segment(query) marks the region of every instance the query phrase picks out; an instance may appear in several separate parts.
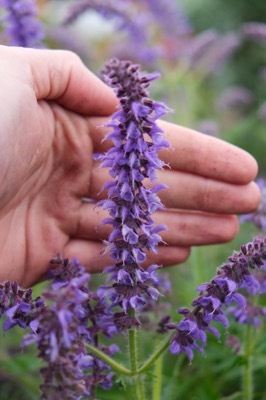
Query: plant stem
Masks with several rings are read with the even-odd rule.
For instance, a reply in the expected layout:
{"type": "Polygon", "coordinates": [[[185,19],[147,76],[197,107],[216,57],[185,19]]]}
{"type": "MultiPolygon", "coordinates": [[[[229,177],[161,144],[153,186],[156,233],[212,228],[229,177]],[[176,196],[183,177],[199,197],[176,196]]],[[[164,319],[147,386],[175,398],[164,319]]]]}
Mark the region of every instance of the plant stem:
{"type": "Polygon", "coordinates": [[[160,356],[155,363],[154,372],[154,378],[153,391],[152,400],[161,400],[161,395],[162,377],[163,358],[163,356],[160,356]]]}
{"type": "MultiPolygon", "coordinates": [[[[129,352],[132,375],[134,376],[134,383],[136,394],[136,400],[145,400],[144,390],[142,378],[138,373],[138,348],[137,339],[138,331],[135,329],[131,329],[130,328],[128,337],[129,343],[129,352]]],[[[132,308],[130,311],[130,315],[133,316],[135,315],[135,312],[132,308]]]]}
{"type": "Polygon", "coordinates": [[[163,353],[169,346],[173,334],[170,334],[172,335],[169,335],[159,344],[155,350],[155,351],[142,366],[138,369],[138,373],[142,373],[146,371],[151,368],[151,367],[156,361],[163,353]]]}
{"type": "Polygon", "coordinates": [[[245,364],[243,368],[243,400],[252,400],[253,398],[253,387],[252,358],[252,327],[249,323],[246,328],[245,347],[245,364]]]}
{"type": "Polygon", "coordinates": [[[105,362],[112,367],[113,370],[124,375],[131,376],[135,375],[134,374],[133,372],[122,365],[113,360],[113,359],[97,348],[92,345],[88,344],[86,344],[86,346],[90,353],[91,353],[105,362]]]}

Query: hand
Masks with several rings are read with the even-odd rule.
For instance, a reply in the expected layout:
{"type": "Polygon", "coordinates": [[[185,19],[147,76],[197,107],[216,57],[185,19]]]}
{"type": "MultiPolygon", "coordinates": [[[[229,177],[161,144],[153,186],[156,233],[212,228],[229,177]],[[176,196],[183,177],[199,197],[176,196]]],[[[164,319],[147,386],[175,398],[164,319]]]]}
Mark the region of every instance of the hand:
{"type": "MultiPolygon", "coordinates": [[[[98,196],[103,182],[110,179],[107,172],[99,168],[92,158],[92,153],[105,151],[109,141],[101,142],[106,129],[98,128],[116,108],[117,101],[111,90],[92,74],[73,53],[62,51],[22,49],[0,46],[1,99],[0,170],[0,247],[1,261],[0,280],[15,280],[25,287],[45,278],[50,259],[60,252],[65,257],[78,257],[87,267],[90,272],[100,271],[110,260],[98,255],[103,247],[102,240],[108,236],[107,226],[98,227],[105,214],[83,198],[98,199],[105,194],[98,196]]],[[[169,265],[182,262],[189,256],[189,246],[229,241],[236,235],[238,228],[237,218],[230,214],[249,212],[257,207],[260,197],[258,187],[251,181],[257,174],[257,165],[253,158],[243,151],[229,144],[176,125],[161,122],[174,149],[162,152],[162,157],[171,164],[171,169],[159,173],[159,179],[170,187],[161,193],[161,198],[167,208],[155,216],[156,223],[167,223],[169,229],[164,233],[163,238],[169,244],[160,246],[158,255],[151,255],[148,261],[169,265]]]]}

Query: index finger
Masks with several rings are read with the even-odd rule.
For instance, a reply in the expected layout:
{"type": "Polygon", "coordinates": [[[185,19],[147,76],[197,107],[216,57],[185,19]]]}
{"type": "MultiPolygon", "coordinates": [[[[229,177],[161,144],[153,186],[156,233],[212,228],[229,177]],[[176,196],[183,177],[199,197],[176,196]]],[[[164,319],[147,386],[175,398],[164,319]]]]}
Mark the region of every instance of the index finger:
{"type": "Polygon", "coordinates": [[[61,50],[35,49],[10,47],[1,46],[1,57],[12,61],[16,64],[21,63],[20,68],[23,74],[23,70],[30,70],[29,84],[34,91],[37,100],[52,100],[70,110],[81,114],[90,115],[108,116],[114,111],[118,101],[112,90],[106,85],[83,64],[81,60],[76,54],[69,51],[61,50]]]}

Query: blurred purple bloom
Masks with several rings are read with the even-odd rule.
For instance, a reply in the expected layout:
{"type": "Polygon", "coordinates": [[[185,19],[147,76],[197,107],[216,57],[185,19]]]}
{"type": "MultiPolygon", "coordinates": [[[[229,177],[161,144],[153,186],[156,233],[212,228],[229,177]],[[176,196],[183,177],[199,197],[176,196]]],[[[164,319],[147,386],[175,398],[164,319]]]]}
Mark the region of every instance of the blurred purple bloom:
{"type": "Polygon", "coordinates": [[[188,65],[192,67],[205,55],[216,42],[219,38],[218,32],[213,29],[208,29],[190,38],[184,42],[184,45],[180,51],[179,58],[188,65]]]}
{"type": "Polygon", "coordinates": [[[111,300],[112,304],[121,306],[125,314],[132,308],[139,312],[151,300],[157,300],[160,295],[159,291],[156,287],[158,280],[156,273],[157,266],[151,266],[146,271],[140,266],[146,259],[146,251],[157,252],[158,245],[161,240],[160,231],[166,229],[164,225],[155,226],[151,215],[156,211],[163,208],[157,193],[165,185],[157,184],[148,190],[143,184],[145,177],[155,182],[157,169],[163,168],[164,164],[158,157],[158,151],[170,145],[164,140],[162,131],[154,122],[168,110],[164,104],[156,102],[148,98],[148,89],[150,82],[157,78],[159,74],[142,75],[139,70],[139,66],[127,61],[120,61],[113,59],[104,67],[103,74],[106,81],[114,90],[120,101],[120,108],[112,117],[111,121],[106,125],[113,129],[107,136],[115,145],[105,154],[95,156],[102,161],[102,167],[107,167],[113,180],[102,188],[108,190],[108,199],[99,202],[99,205],[108,210],[110,217],[104,220],[103,224],[112,224],[113,230],[106,242],[106,247],[116,264],[105,269],[105,273],[110,273],[108,281],[114,281],[113,285],[100,289],[111,300]]]}
{"type": "Polygon", "coordinates": [[[252,213],[246,214],[240,216],[239,219],[241,223],[248,222],[249,222],[255,225],[255,226],[263,231],[266,231],[266,187],[264,178],[260,178],[256,181],[260,189],[261,193],[261,201],[257,209],[257,210],[252,213]]]}
{"type": "Polygon", "coordinates": [[[247,324],[252,325],[255,327],[257,327],[261,325],[261,319],[262,319],[266,320],[266,308],[263,307],[258,305],[253,305],[250,303],[248,301],[245,308],[237,306],[231,307],[228,309],[228,313],[233,315],[234,318],[238,323],[243,324],[247,324]]]}
{"type": "Polygon", "coordinates": [[[212,136],[217,137],[219,134],[219,127],[217,121],[213,120],[206,119],[198,121],[196,128],[199,131],[210,136],[212,136]]]}
{"type": "Polygon", "coordinates": [[[265,23],[255,22],[249,22],[242,25],[242,31],[245,37],[256,41],[265,44],[266,42],[266,25],[265,23]]]}
{"type": "Polygon", "coordinates": [[[0,0],[0,5],[5,8],[6,12],[5,19],[5,33],[11,45],[25,47],[39,47],[44,37],[44,32],[42,26],[40,22],[37,18],[37,9],[35,0],[0,0]]]}
{"type": "Polygon", "coordinates": [[[260,106],[258,112],[258,116],[260,119],[261,120],[264,122],[266,121],[266,102],[263,102],[260,106]]]}
{"type": "Polygon", "coordinates": [[[216,73],[220,71],[228,61],[235,53],[238,48],[240,47],[241,43],[241,38],[237,34],[233,32],[229,32],[221,36],[209,49],[206,53],[200,60],[197,65],[197,69],[198,68],[205,73],[216,73]]]}
{"type": "Polygon", "coordinates": [[[184,10],[181,5],[176,3],[171,0],[140,0],[141,6],[144,2],[155,18],[156,24],[160,24],[166,33],[172,36],[181,36],[190,34],[192,30],[191,25],[187,16],[184,10]]]}
{"type": "Polygon", "coordinates": [[[103,18],[114,21],[115,24],[118,31],[126,32],[128,36],[128,41],[120,40],[119,46],[112,49],[112,54],[120,58],[123,57],[130,57],[146,63],[152,63],[161,53],[158,47],[153,45],[150,40],[150,33],[147,27],[150,26],[150,15],[142,9],[141,11],[135,7],[135,4],[126,1],[118,0],[114,2],[103,0],[80,0],[72,4],[64,21],[64,25],[68,25],[73,23],[83,14],[88,11],[95,11],[100,14],[103,18]]]}
{"type": "Polygon", "coordinates": [[[185,317],[178,323],[166,323],[164,327],[170,330],[175,330],[170,345],[170,351],[174,354],[185,353],[191,362],[193,355],[195,349],[202,352],[203,348],[206,343],[206,331],[210,331],[214,336],[219,337],[219,331],[210,324],[214,321],[218,322],[228,328],[229,323],[223,308],[235,303],[237,305],[233,309],[239,320],[243,322],[246,314],[246,320],[251,319],[253,324],[257,324],[257,316],[265,314],[265,310],[258,309],[254,313],[254,309],[248,315],[248,304],[245,298],[242,294],[238,293],[238,289],[245,289],[253,285],[253,292],[259,293],[260,286],[255,278],[252,277],[250,270],[257,270],[264,268],[264,264],[266,259],[266,237],[261,238],[257,237],[254,241],[241,246],[241,250],[232,254],[228,259],[226,263],[219,268],[217,274],[210,282],[203,284],[198,287],[200,294],[191,304],[195,307],[191,310],[187,309],[179,309],[179,313],[185,317]]]}
{"type": "Polygon", "coordinates": [[[232,86],[221,93],[221,94],[218,98],[216,103],[218,110],[221,109],[226,109],[249,106],[252,102],[253,100],[253,96],[251,91],[244,87],[238,86],[232,86]]]}

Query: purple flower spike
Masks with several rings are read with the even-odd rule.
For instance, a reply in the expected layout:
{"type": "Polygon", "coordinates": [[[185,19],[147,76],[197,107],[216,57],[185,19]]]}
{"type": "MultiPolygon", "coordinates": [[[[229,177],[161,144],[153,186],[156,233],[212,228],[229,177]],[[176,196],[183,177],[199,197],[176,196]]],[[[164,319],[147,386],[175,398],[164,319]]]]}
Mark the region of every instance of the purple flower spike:
{"type": "Polygon", "coordinates": [[[37,9],[35,0],[0,0],[0,6],[4,7],[7,13],[5,17],[5,33],[11,45],[25,47],[39,47],[41,42],[44,37],[44,32],[40,23],[37,18],[37,9]]]}
{"type": "MultiPolygon", "coordinates": [[[[111,299],[112,304],[120,305],[126,314],[130,309],[141,310],[148,301],[157,299],[160,294],[156,287],[157,278],[155,272],[155,266],[145,271],[140,265],[145,261],[147,251],[157,252],[158,245],[161,241],[160,231],[166,229],[163,225],[155,226],[151,214],[163,208],[157,193],[166,186],[155,184],[150,190],[143,185],[144,178],[155,182],[157,170],[163,168],[164,164],[158,157],[158,151],[170,145],[164,139],[162,130],[156,125],[156,120],[169,110],[163,103],[156,102],[148,98],[148,88],[151,82],[158,77],[157,73],[145,75],[141,74],[139,66],[127,61],[112,60],[104,67],[103,74],[106,81],[114,90],[120,101],[120,108],[112,117],[111,121],[106,125],[113,129],[106,137],[113,141],[114,146],[105,154],[96,156],[101,160],[103,167],[108,167],[113,181],[103,187],[108,190],[108,198],[98,203],[109,212],[110,217],[104,220],[103,223],[112,225],[114,229],[106,243],[108,251],[116,264],[105,271],[111,274],[107,281],[114,280],[113,285],[101,290],[111,299]]],[[[136,321],[132,321],[136,327],[136,321]]]]}
{"type": "Polygon", "coordinates": [[[185,308],[178,311],[185,317],[178,324],[169,322],[164,325],[164,329],[175,330],[170,343],[170,352],[173,354],[185,353],[191,362],[193,355],[195,349],[202,352],[206,342],[206,331],[211,332],[214,336],[218,337],[219,333],[216,328],[210,326],[213,321],[219,322],[227,328],[229,323],[223,309],[234,303],[228,310],[235,318],[239,323],[250,323],[258,327],[260,322],[259,317],[265,318],[266,312],[262,307],[254,307],[249,304],[244,296],[236,291],[240,289],[248,288],[249,292],[255,293],[259,293],[261,287],[258,280],[251,276],[251,270],[259,271],[264,268],[266,257],[266,237],[261,238],[257,237],[254,241],[241,246],[241,250],[232,254],[228,259],[226,263],[219,268],[217,274],[210,282],[202,284],[198,288],[200,294],[193,302],[194,309],[190,310],[185,308]]]}

